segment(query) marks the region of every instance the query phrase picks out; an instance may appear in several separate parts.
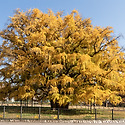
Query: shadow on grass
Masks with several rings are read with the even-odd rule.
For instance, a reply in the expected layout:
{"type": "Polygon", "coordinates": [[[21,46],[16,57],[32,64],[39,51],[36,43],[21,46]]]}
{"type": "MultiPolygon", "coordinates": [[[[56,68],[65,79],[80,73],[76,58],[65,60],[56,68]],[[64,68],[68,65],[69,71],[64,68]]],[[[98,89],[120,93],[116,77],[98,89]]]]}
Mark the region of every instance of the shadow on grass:
{"type": "MultiPolygon", "coordinates": [[[[90,111],[86,109],[59,109],[59,112],[61,115],[70,115],[68,116],[74,115],[89,114],[94,114],[90,112],[92,111],[90,111]]],[[[39,107],[22,107],[22,113],[37,114],[39,114],[39,107]]],[[[20,113],[21,111],[21,107],[19,106],[5,106],[5,112],[12,113],[20,113]]],[[[51,110],[51,108],[47,107],[41,107],[40,110],[40,114],[51,114],[49,115],[53,114],[51,115],[56,115],[58,111],[58,110],[51,110]]],[[[1,114],[4,110],[4,106],[0,106],[0,112],[1,114]]]]}

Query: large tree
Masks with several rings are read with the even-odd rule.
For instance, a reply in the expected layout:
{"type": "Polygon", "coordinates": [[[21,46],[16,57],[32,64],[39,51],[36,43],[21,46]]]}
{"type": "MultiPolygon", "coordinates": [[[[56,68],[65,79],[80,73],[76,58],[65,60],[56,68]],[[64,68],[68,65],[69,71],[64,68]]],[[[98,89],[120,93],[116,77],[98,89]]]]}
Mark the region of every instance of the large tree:
{"type": "Polygon", "coordinates": [[[50,10],[46,14],[37,9],[33,9],[26,12],[22,12],[17,10],[14,16],[10,18],[10,22],[4,30],[0,32],[0,35],[3,39],[3,43],[0,47],[0,71],[1,81],[0,96],[1,100],[14,97],[16,101],[17,100],[31,99],[35,97],[37,100],[49,99],[52,107],[54,106],[63,108],[68,106],[69,102],[73,103],[77,103],[79,101],[83,101],[87,103],[90,99],[98,104],[102,104],[106,99],[115,104],[119,103],[121,100],[121,96],[125,95],[125,78],[124,80],[125,73],[124,54],[118,44],[117,38],[113,36],[113,31],[111,27],[102,28],[98,26],[93,26],[90,19],[82,19],[77,11],[73,10],[70,14],[63,17],[62,12],[58,12],[55,14],[50,10]]]}

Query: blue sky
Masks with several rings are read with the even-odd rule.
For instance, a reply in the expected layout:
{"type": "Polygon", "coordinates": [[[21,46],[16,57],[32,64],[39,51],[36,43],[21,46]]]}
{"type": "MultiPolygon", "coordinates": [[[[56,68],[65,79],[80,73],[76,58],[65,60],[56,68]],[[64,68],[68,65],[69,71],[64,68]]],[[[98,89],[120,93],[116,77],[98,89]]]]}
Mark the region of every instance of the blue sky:
{"type": "MultiPolygon", "coordinates": [[[[46,13],[48,9],[52,9],[52,11],[56,13],[58,11],[64,11],[64,15],[68,14],[69,13],[74,9],[78,10],[83,19],[85,18],[89,18],[90,17],[94,26],[102,26],[100,27],[112,26],[114,30],[114,35],[116,36],[120,35],[124,36],[122,37],[118,40],[120,46],[124,46],[125,48],[125,0],[0,0],[0,30],[1,30],[5,28],[7,23],[8,23],[9,16],[13,16],[15,10],[18,8],[21,10],[25,11],[29,9],[37,8],[46,13]]],[[[2,44],[2,39],[0,39],[0,44],[2,44]]]]}

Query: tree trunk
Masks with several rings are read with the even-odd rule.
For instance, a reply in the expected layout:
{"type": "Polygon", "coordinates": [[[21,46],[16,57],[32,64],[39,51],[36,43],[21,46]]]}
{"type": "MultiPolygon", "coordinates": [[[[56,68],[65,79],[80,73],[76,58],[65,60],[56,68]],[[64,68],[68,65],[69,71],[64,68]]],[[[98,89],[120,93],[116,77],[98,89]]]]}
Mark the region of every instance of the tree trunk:
{"type": "Polygon", "coordinates": [[[22,100],[20,100],[20,106],[22,106],[22,100]]]}
{"type": "Polygon", "coordinates": [[[60,107],[59,103],[55,102],[54,104],[53,100],[50,101],[51,105],[51,109],[53,109],[51,110],[60,108],[63,109],[68,109],[69,105],[69,103],[65,104],[67,105],[61,105],[60,107]]]}

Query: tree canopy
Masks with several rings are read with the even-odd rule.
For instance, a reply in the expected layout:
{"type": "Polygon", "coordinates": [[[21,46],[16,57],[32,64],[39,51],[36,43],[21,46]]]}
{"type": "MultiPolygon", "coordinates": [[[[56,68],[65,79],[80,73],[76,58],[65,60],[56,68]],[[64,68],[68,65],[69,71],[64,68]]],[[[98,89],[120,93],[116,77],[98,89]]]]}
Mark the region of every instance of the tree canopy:
{"type": "Polygon", "coordinates": [[[54,103],[64,106],[68,104],[69,102],[73,103],[77,103],[79,101],[87,103],[89,99],[95,99],[95,103],[101,105],[106,99],[115,104],[121,102],[121,96],[125,96],[125,73],[124,54],[118,44],[117,37],[113,37],[113,31],[112,27],[107,27],[93,26],[90,19],[82,19],[78,11],[74,10],[69,14],[65,16],[62,16],[62,12],[57,12],[55,15],[50,9],[47,14],[42,12],[38,9],[34,9],[25,12],[17,10],[13,17],[10,17],[10,22],[5,29],[0,32],[0,36],[3,38],[3,42],[0,48],[0,75],[1,79],[0,86],[0,99],[4,100],[7,98],[15,98],[15,100],[19,100],[30,99],[35,98],[39,100],[48,99],[54,103]]]}

